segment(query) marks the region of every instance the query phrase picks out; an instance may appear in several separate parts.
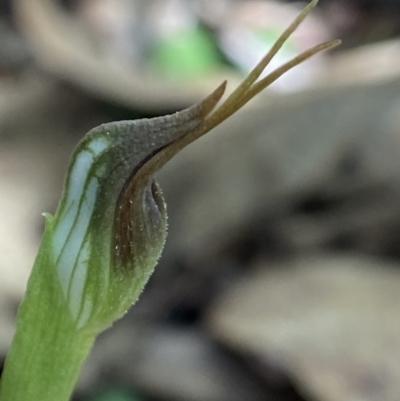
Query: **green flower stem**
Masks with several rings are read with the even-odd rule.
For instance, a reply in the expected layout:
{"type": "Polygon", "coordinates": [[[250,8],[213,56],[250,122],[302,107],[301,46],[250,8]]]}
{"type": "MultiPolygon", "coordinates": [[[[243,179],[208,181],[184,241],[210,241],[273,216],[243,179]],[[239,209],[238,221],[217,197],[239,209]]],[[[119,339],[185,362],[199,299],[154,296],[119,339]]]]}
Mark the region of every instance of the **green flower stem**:
{"type": "Polygon", "coordinates": [[[42,242],[29,282],[26,296],[18,311],[18,325],[11,349],[8,354],[1,382],[1,401],[64,401],[68,400],[76,382],[83,364],[95,340],[95,334],[78,330],[74,324],[67,309],[59,288],[49,287],[46,283],[55,282],[51,277],[54,273],[52,269],[42,267],[49,266],[48,255],[48,245],[51,233],[49,221],[42,242]]]}
{"type": "Polygon", "coordinates": [[[137,299],[151,275],[163,249],[167,232],[166,206],[160,189],[153,175],[182,149],[227,119],[261,91],[293,67],[317,53],[338,45],[339,41],[324,43],[301,54],[264,78],[258,80],[264,69],[286,40],[316,5],[317,0],[313,0],[293,22],[277,41],[270,51],[239,86],[220,106],[216,107],[226,89],[226,81],[200,103],[173,115],[146,120],[126,121],[104,124],[91,130],[81,141],[71,158],[61,200],[55,216],[46,215],[46,228],[34,267],[29,279],[25,298],[19,309],[16,333],[5,363],[0,389],[0,401],[68,401],[82,366],[97,336],[122,316],[137,299]]]}

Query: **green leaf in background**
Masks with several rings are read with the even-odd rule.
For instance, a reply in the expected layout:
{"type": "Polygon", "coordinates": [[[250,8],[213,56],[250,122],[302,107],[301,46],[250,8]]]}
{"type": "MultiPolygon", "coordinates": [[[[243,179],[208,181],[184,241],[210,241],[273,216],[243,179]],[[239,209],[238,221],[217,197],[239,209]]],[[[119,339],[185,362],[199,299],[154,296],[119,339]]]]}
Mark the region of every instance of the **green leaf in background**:
{"type": "Polygon", "coordinates": [[[87,401],[143,401],[143,398],[140,397],[132,391],[129,391],[125,389],[121,388],[113,388],[105,391],[99,395],[91,398],[87,401]]]}
{"type": "Polygon", "coordinates": [[[221,59],[211,36],[205,30],[200,27],[194,27],[189,29],[179,31],[175,33],[159,38],[155,45],[151,56],[148,63],[148,67],[155,73],[166,79],[173,80],[184,80],[201,78],[214,71],[221,65],[221,59]]]}

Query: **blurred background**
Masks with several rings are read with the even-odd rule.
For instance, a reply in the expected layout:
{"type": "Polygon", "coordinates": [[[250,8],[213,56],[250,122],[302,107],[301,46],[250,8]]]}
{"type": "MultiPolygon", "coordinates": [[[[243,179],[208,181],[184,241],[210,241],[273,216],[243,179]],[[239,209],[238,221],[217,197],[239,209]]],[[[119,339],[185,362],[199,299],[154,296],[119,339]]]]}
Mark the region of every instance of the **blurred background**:
{"type": "MultiPolygon", "coordinates": [[[[319,42],[341,37],[343,44],[339,49],[318,56],[295,68],[231,119],[177,156],[158,175],[169,209],[169,236],[163,256],[142,298],[124,318],[100,337],[83,372],[74,397],[75,401],[398,401],[400,390],[400,0],[321,0],[319,6],[287,43],[274,62],[273,68],[319,42]]],[[[55,212],[69,156],[79,140],[91,128],[103,122],[158,116],[185,108],[204,97],[224,79],[228,79],[230,91],[255,64],[304,5],[293,1],[248,0],[0,0],[0,358],[3,362],[14,331],[15,317],[43,230],[42,212],[55,212]]]]}

